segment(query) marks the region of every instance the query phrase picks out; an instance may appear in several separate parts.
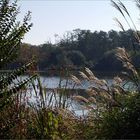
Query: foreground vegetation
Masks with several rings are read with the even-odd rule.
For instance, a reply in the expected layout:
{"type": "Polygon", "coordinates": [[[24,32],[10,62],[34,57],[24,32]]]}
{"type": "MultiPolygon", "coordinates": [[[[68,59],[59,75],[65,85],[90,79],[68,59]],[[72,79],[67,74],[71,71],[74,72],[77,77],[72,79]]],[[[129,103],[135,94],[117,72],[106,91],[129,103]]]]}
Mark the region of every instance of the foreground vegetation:
{"type": "MultiPolygon", "coordinates": [[[[66,89],[61,87],[61,81],[60,79],[59,89],[53,89],[54,95],[58,100],[55,105],[50,105],[53,101],[46,89],[41,83],[38,76],[34,72],[35,61],[30,62],[11,73],[7,74],[1,74],[0,77],[0,139],[72,139],[88,139],[133,139],[140,138],[140,92],[139,88],[140,78],[139,70],[133,63],[131,55],[137,54],[133,47],[130,54],[125,48],[120,47],[115,50],[115,54],[125,68],[124,79],[117,76],[113,80],[111,85],[104,80],[98,79],[90,69],[86,68],[80,72],[80,77],[68,74],[69,79],[73,80],[76,85],[80,85],[82,79],[89,81],[90,85],[88,88],[86,98],[80,95],[75,95],[71,97],[71,99],[81,103],[82,105],[89,113],[85,116],[78,116],[68,109],[66,100],[68,100],[66,89]],[[27,70],[31,76],[24,80],[19,80],[21,75],[27,70]],[[35,94],[35,101],[31,102],[30,98],[33,90],[35,94]],[[131,90],[130,90],[126,80],[131,81],[131,90]],[[49,104],[45,103],[49,98],[49,104]]],[[[18,48],[25,33],[28,32],[31,26],[29,19],[30,15],[25,16],[23,23],[17,25],[16,18],[18,12],[16,2],[11,3],[7,0],[0,1],[0,28],[1,32],[0,39],[0,70],[4,69],[9,63],[11,61],[15,60],[15,58],[18,48]]],[[[117,3],[112,1],[113,6],[118,9],[125,18],[126,20],[125,13],[130,18],[131,18],[126,8],[121,2],[117,3]]],[[[140,42],[140,35],[134,26],[133,34],[136,41],[140,42]]],[[[140,7],[140,1],[137,0],[137,6],[140,7]]],[[[74,53],[74,56],[78,53],[74,53]]]]}

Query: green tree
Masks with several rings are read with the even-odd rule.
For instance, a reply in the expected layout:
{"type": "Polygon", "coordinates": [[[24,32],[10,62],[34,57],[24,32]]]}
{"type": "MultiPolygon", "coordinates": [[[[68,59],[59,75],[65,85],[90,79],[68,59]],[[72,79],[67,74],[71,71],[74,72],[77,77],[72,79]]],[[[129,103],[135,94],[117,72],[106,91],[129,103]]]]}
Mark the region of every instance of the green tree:
{"type": "MultiPolygon", "coordinates": [[[[13,2],[8,0],[1,0],[0,3],[0,70],[1,70],[5,69],[8,64],[13,61],[14,61],[18,53],[19,47],[24,36],[30,29],[32,25],[33,24],[29,22],[30,20],[30,13],[29,11],[25,17],[24,16],[23,22],[21,22],[17,21],[17,16],[19,12],[18,6],[16,1],[13,2]]],[[[31,77],[26,79],[23,81],[19,82],[15,85],[14,86],[13,81],[16,79],[22,74],[31,66],[33,62],[31,62],[19,68],[10,73],[6,74],[7,75],[0,74],[0,108],[3,108],[11,98],[13,93],[17,93],[27,82],[31,80],[34,76],[31,77]]]]}
{"type": "Polygon", "coordinates": [[[67,56],[67,57],[72,61],[73,65],[80,66],[84,66],[85,64],[85,58],[83,54],[79,51],[70,51],[67,56]]]}

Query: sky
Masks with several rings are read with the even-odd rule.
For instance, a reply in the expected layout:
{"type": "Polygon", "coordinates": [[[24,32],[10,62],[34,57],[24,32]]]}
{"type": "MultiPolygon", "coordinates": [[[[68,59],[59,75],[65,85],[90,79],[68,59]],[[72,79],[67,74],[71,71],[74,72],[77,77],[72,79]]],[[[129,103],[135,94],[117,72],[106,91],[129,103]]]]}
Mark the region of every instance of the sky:
{"type": "MultiPolygon", "coordinates": [[[[113,18],[117,18],[121,21],[125,28],[126,29],[128,29],[128,27],[121,15],[112,5],[111,7],[111,1],[109,0],[21,0],[17,3],[20,7],[20,18],[24,18],[22,17],[28,12],[26,11],[30,11],[32,12],[31,16],[32,16],[31,22],[33,23],[33,26],[31,30],[26,34],[24,40],[21,42],[25,42],[30,44],[37,45],[45,43],[49,41],[53,43],[55,43],[59,38],[54,36],[57,34],[61,38],[66,31],[71,31],[78,28],[86,30],[90,30],[94,32],[95,30],[98,31],[102,30],[103,31],[108,31],[112,29],[115,30],[120,30],[113,18]]],[[[138,27],[139,22],[138,17],[139,19],[139,12],[135,4],[134,0],[122,0],[122,1],[125,5],[130,13],[137,27],[138,27]]]]}

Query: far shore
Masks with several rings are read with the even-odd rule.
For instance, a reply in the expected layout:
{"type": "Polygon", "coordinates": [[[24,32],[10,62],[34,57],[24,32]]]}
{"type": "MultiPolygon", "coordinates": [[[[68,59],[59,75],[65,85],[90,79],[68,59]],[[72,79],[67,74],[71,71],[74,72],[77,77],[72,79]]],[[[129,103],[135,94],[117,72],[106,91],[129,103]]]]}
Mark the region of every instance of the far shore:
{"type": "MultiPolygon", "coordinates": [[[[83,69],[71,70],[73,69],[68,70],[64,69],[63,70],[59,69],[55,70],[57,69],[50,69],[48,68],[47,70],[31,71],[24,72],[26,73],[24,75],[32,74],[33,73],[37,73],[42,76],[60,76],[58,77],[63,76],[61,77],[68,75],[68,73],[71,74],[78,75],[79,73],[79,71],[84,71],[83,69]]],[[[119,76],[122,75],[122,72],[118,71],[94,71],[93,69],[93,73],[98,77],[104,78],[109,77],[119,76]]],[[[0,73],[10,73],[14,71],[15,70],[0,70],[0,73]]]]}

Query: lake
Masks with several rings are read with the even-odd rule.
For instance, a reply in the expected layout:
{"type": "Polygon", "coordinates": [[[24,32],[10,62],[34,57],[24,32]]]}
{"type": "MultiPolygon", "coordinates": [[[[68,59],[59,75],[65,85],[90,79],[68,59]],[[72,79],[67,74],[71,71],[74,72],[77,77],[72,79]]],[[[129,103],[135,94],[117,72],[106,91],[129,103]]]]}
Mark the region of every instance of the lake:
{"type": "MultiPolygon", "coordinates": [[[[63,78],[61,78],[57,76],[51,76],[41,75],[40,78],[41,84],[43,88],[43,93],[45,96],[45,105],[51,107],[63,107],[64,102],[65,104],[64,106],[66,107],[74,113],[79,116],[84,115],[82,114],[86,115],[88,112],[87,110],[83,109],[83,107],[80,102],[75,101],[72,97],[72,95],[81,95],[85,97],[86,97],[86,90],[92,85],[87,80],[83,80],[81,81],[81,85],[75,85],[75,83],[71,80],[65,77],[63,78]]],[[[40,92],[37,79],[34,82],[35,88],[34,90],[32,86],[29,86],[29,88],[27,92],[29,93],[30,98],[29,102],[32,103],[36,104],[40,104],[40,92]]],[[[108,85],[112,85],[113,79],[113,77],[103,77],[103,79],[105,79],[107,81],[108,85]]],[[[26,77],[28,76],[23,76],[19,78],[22,79],[28,78],[26,77]]],[[[129,86],[131,85],[126,85],[126,89],[129,86]]],[[[101,76],[100,79],[102,79],[101,76]]]]}
{"type": "MultiPolygon", "coordinates": [[[[80,103],[72,99],[72,95],[81,95],[85,97],[86,97],[86,90],[90,87],[90,83],[88,81],[84,80],[81,81],[81,85],[75,85],[73,81],[69,79],[65,78],[61,78],[57,76],[48,76],[42,75],[44,76],[40,76],[41,85],[43,86],[45,95],[46,96],[45,101],[46,106],[54,107],[59,106],[65,102],[65,107],[66,105],[68,109],[72,111],[77,115],[81,115],[85,114],[86,115],[88,111],[84,109],[83,108],[80,103]],[[60,96],[61,93],[64,93],[64,95],[60,96]],[[60,91],[60,89],[65,89],[62,91],[60,91]]],[[[36,89],[34,90],[30,85],[28,92],[30,96],[30,102],[35,103],[39,103],[40,98],[38,97],[40,92],[39,89],[37,80],[34,81],[34,82],[36,89]]],[[[110,86],[111,84],[113,79],[109,78],[104,79],[107,81],[110,86]]],[[[21,79],[23,79],[27,78],[27,76],[22,76],[21,79]]]]}

